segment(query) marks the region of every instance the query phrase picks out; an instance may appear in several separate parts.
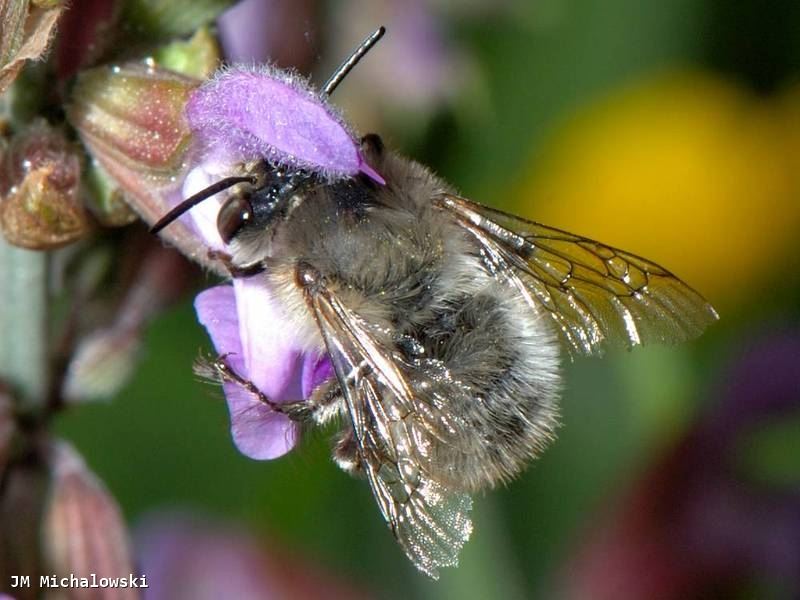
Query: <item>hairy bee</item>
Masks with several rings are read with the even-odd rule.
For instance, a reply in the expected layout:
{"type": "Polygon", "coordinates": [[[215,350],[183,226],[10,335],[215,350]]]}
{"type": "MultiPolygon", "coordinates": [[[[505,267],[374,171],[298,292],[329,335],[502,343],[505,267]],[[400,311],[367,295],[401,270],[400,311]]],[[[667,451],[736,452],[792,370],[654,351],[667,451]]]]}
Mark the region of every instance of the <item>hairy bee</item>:
{"type": "MultiPolygon", "coordinates": [[[[197,202],[231,186],[217,217],[218,232],[226,245],[224,258],[233,277],[262,277],[286,311],[288,322],[309,349],[328,354],[335,375],[304,400],[278,405],[221,356],[213,365],[220,380],[243,387],[269,407],[297,421],[321,424],[338,417],[343,425],[332,455],[343,470],[366,478],[383,515],[406,554],[420,570],[436,578],[439,567],[453,565],[471,530],[469,494],[512,479],[553,439],[558,423],[559,363],[563,348],[574,354],[596,355],[608,344],[636,345],[653,341],[676,342],[696,336],[717,316],[708,302],[666,270],[642,258],[578,236],[509,215],[462,198],[424,166],[390,151],[375,134],[360,138],[357,167],[345,176],[333,176],[321,166],[300,162],[287,167],[278,156],[249,156],[227,178],[180,205],[153,227],[159,231],[197,202]]],[[[325,96],[375,40],[377,32],[348,60],[324,90],[325,96]]]]}

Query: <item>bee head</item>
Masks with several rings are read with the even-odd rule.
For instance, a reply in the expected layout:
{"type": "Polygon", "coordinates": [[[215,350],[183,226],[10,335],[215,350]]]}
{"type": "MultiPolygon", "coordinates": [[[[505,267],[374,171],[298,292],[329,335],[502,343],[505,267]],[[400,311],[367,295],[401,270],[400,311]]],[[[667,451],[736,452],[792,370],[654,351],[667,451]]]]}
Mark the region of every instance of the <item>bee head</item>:
{"type": "Polygon", "coordinates": [[[250,184],[228,197],[223,203],[217,216],[217,227],[221,238],[227,244],[243,232],[269,228],[279,220],[284,219],[301,199],[303,190],[314,184],[315,178],[313,174],[301,169],[281,169],[265,165],[257,173],[241,176],[232,176],[219,180],[182,201],[154,224],[150,229],[151,233],[156,234],[198,204],[227,189],[240,184],[250,184]]]}
{"type": "Polygon", "coordinates": [[[309,186],[362,175],[381,185],[386,183],[364,158],[357,141],[339,116],[327,103],[327,99],[350,71],[386,32],[381,26],[363,41],[333,74],[318,93],[293,73],[285,73],[269,67],[259,68],[234,67],[224,69],[192,93],[185,111],[189,126],[199,143],[227,148],[230,143],[239,152],[243,146],[252,157],[271,156],[277,165],[262,164],[254,173],[222,179],[184,200],[174,207],[151,227],[151,233],[158,233],[197,204],[233,186],[248,183],[224,201],[217,218],[217,229],[223,241],[228,244],[242,234],[267,230],[286,218],[302,199],[309,186]],[[310,166],[310,171],[299,168],[300,164],[310,166]],[[260,101],[252,105],[252,98],[260,101]],[[286,115],[292,115],[287,124],[286,115]]]}
{"type": "Polygon", "coordinates": [[[227,244],[241,234],[250,231],[266,231],[287,218],[293,208],[301,201],[303,191],[313,184],[314,177],[308,171],[267,168],[263,174],[255,178],[257,182],[241,191],[230,196],[222,205],[217,217],[217,227],[221,238],[227,244]]]}

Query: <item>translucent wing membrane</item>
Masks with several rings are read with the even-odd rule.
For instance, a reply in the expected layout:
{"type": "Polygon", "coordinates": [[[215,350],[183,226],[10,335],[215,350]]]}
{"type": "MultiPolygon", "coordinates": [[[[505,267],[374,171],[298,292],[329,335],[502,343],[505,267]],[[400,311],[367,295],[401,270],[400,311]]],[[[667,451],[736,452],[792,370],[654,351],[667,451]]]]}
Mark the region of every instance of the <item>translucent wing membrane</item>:
{"type": "Polygon", "coordinates": [[[693,338],[718,317],[713,308],[695,291],[663,268],[640,257],[591,240],[532,222],[449,194],[434,200],[438,206],[452,213],[458,222],[478,240],[486,266],[518,289],[524,300],[537,310],[544,310],[554,321],[559,333],[570,349],[580,354],[600,354],[607,344],[637,345],[654,341],[671,343],[693,338]]]}
{"type": "Polygon", "coordinates": [[[312,305],[344,396],[351,419],[362,467],[381,512],[404,551],[419,569],[437,579],[439,567],[457,565],[459,551],[471,534],[472,526],[468,513],[471,507],[471,498],[464,493],[448,488],[431,477],[425,467],[425,451],[432,443],[417,408],[419,403],[391,351],[374,336],[368,324],[342,304],[335,295],[324,289],[312,295],[312,305]]]}

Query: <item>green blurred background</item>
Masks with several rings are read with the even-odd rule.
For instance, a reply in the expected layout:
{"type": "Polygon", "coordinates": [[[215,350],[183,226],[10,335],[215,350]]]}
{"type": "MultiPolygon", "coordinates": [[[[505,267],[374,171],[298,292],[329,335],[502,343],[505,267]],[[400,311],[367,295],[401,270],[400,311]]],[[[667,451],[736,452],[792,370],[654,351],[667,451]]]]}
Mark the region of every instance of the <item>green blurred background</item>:
{"type": "MultiPolygon", "coordinates": [[[[660,0],[544,0],[490,5],[477,1],[421,3],[451,49],[446,73],[460,73],[451,90],[422,108],[409,107],[400,93],[357,71],[343,86],[341,97],[348,119],[361,131],[378,127],[389,144],[430,165],[468,197],[647,256],[676,272],[717,306],[722,319],[699,340],[674,348],[655,347],[566,363],[562,429],[558,441],[515,483],[476,498],[475,529],[458,569],[446,569],[437,584],[414,572],[383,523],[366,484],[340,473],[329,458],[329,432],[311,432],[297,450],[276,461],[257,462],[240,455],[231,443],[226,406],[216,390],[195,380],[191,362],[209,344],[192,311],[191,297],[153,322],[147,334],[145,355],[133,382],[112,403],[82,406],[63,415],[56,426],[74,444],[118,500],[133,527],[148,512],[179,509],[246,525],[273,551],[321,566],[378,597],[503,598],[553,597],[575,555],[656,462],[723,398],[719,389],[738,357],[756,340],[776,332],[797,332],[800,290],[798,233],[800,229],[800,3],[793,1],[660,0]]],[[[743,451],[766,485],[797,491],[800,484],[800,426],[772,439],[768,433],[743,451]]],[[[325,57],[311,60],[318,81],[354,42],[353,2],[326,4],[316,25],[325,57]]],[[[755,580],[734,589],[737,597],[789,597],[789,584],[755,580]]],[[[379,3],[391,42],[396,5],[379,3]]],[[[390,73],[395,67],[378,47],[367,59],[390,73]]],[[[361,10],[360,34],[374,27],[372,8],[361,10]]]]}

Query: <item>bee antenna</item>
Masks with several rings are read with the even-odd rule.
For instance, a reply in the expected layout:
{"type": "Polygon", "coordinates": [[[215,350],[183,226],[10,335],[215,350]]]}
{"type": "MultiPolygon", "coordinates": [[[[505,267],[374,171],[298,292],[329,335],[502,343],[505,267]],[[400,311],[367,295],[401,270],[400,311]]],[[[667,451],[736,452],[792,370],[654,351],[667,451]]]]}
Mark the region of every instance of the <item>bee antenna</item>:
{"type": "Polygon", "coordinates": [[[327,97],[333,92],[347,75],[375,44],[382,38],[386,31],[385,27],[381,26],[366,38],[336,70],[327,81],[322,89],[322,95],[327,97]]]}
{"type": "Polygon", "coordinates": [[[256,184],[256,178],[252,176],[231,176],[218,181],[212,184],[181,202],[167,213],[152,226],[149,231],[153,234],[158,233],[178,218],[196,205],[214,195],[239,183],[248,182],[252,184],[256,184]]]}

